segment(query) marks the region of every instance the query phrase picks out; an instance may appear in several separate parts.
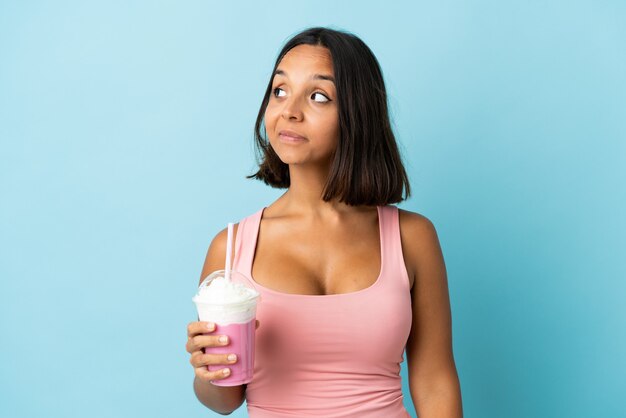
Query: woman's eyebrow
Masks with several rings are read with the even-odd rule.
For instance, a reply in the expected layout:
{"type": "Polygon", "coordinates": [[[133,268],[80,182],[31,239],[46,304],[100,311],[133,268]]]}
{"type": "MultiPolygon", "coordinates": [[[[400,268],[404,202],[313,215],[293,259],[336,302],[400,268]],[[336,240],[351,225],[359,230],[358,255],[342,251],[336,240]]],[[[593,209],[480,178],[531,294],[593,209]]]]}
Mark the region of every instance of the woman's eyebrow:
{"type": "MultiPolygon", "coordinates": [[[[326,80],[335,83],[335,79],[331,75],[319,74],[315,74],[313,75],[312,75],[311,79],[322,80],[326,80]]],[[[279,69],[275,71],[274,75],[282,75],[288,78],[289,78],[286,72],[282,70],[279,69]]]]}

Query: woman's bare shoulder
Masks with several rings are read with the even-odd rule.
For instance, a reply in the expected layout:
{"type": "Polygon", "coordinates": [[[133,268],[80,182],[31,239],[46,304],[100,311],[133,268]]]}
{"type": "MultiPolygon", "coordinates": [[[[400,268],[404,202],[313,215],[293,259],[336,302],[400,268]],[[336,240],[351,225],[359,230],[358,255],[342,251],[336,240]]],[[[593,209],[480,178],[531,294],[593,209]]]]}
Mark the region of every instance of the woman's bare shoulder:
{"type": "Polygon", "coordinates": [[[420,233],[417,231],[422,230],[434,229],[434,226],[430,219],[423,215],[419,213],[406,210],[402,209],[398,209],[399,213],[399,217],[400,225],[401,229],[405,229],[410,230],[413,232],[420,233]]]}
{"type": "Polygon", "coordinates": [[[436,229],[432,221],[422,214],[405,210],[399,209],[399,218],[402,246],[406,261],[410,266],[413,271],[416,271],[418,265],[422,264],[426,258],[430,258],[432,254],[440,251],[440,245],[436,229]]]}

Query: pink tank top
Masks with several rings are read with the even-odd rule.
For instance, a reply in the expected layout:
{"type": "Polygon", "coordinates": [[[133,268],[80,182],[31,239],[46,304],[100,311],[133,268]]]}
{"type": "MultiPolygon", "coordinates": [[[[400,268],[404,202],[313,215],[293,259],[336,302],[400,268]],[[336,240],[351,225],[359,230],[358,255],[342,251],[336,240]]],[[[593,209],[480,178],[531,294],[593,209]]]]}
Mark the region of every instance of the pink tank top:
{"type": "Polygon", "coordinates": [[[381,243],[381,271],[375,283],[369,287],[356,292],[327,295],[307,295],[283,293],[265,287],[254,281],[251,272],[263,209],[241,220],[236,236],[233,268],[246,276],[247,284],[260,291],[261,299],[257,308],[257,318],[261,324],[256,333],[255,367],[253,380],[247,385],[246,394],[248,413],[251,418],[315,417],[336,418],[354,417],[363,418],[401,418],[410,417],[404,406],[401,387],[400,366],[412,323],[412,313],[409,280],[402,253],[400,236],[398,208],[391,205],[378,207],[379,228],[381,243]]]}

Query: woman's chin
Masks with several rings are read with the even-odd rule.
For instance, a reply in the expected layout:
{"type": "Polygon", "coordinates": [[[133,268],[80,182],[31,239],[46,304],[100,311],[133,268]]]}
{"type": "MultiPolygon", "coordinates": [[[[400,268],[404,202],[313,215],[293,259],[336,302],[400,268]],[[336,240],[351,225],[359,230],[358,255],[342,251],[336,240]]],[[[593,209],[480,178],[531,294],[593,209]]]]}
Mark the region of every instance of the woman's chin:
{"type": "Polygon", "coordinates": [[[281,150],[283,152],[277,153],[279,158],[284,164],[296,166],[324,166],[328,165],[332,157],[313,156],[309,153],[297,152],[292,152],[281,150]]]}
{"type": "Polygon", "coordinates": [[[301,153],[281,152],[283,153],[277,154],[281,161],[285,164],[292,165],[305,164],[311,162],[309,158],[301,153]]]}

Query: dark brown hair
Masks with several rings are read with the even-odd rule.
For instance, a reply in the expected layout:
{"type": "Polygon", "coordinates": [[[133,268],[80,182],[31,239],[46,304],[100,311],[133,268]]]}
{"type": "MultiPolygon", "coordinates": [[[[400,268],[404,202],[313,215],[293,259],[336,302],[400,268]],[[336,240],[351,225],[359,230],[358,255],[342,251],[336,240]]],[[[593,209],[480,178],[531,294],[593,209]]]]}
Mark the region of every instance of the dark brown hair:
{"type": "Polygon", "coordinates": [[[254,134],[259,168],[257,172],[246,177],[258,179],[275,188],[288,188],[290,184],[288,165],[282,162],[265,137],[264,116],[271,93],[274,74],[281,60],[288,51],[301,44],[326,47],[332,57],[337,99],[340,137],[323,193],[323,201],[329,201],[335,198],[349,205],[383,205],[400,202],[410,196],[410,185],[389,120],[386,89],[378,61],[367,45],[354,34],[322,27],[313,27],[300,32],[289,40],[282,49],[277,59],[256,121],[254,134]]]}

